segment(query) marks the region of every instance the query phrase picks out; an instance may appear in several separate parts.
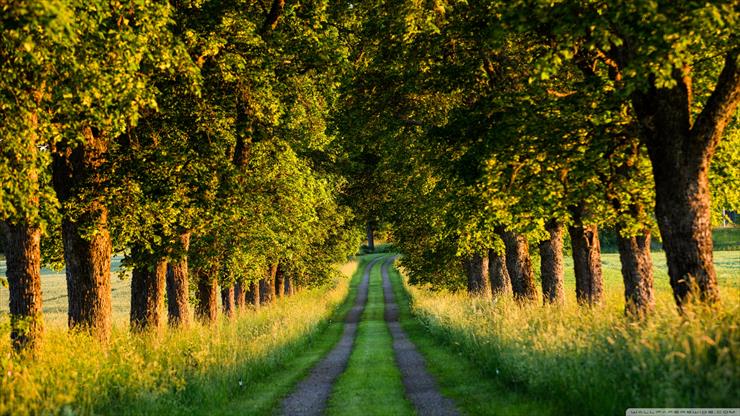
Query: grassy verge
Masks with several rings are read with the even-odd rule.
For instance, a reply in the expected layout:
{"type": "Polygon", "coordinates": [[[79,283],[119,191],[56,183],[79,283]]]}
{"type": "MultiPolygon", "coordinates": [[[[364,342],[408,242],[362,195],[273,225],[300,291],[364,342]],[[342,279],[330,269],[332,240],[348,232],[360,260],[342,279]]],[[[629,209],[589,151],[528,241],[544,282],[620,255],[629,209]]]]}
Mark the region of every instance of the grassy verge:
{"type": "Polygon", "coordinates": [[[404,396],[404,389],[399,371],[395,363],[392,347],[392,339],[384,320],[384,299],[382,291],[382,279],[380,273],[381,263],[377,263],[371,272],[368,301],[359,326],[354,348],[347,368],[337,382],[331,395],[327,414],[332,415],[409,415],[414,413],[411,406],[404,396]]]}
{"type": "Polygon", "coordinates": [[[400,274],[395,268],[389,270],[389,276],[399,308],[401,325],[406,333],[425,358],[428,371],[434,376],[443,394],[453,400],[460,411],[465,414],[476,415],[502,415],[519,416],[538,415],[545,416],[558,414],[554,410],[552,405],[537,397],[533,397],[504,384],[500,377],[486,374],[462,352],[458,350],[456,343],[448,344],[432,336],[420,320],[414,318],[411,312],[409,295],[404,288],[400,274]]]}
{"type": "MultiPolygon", "coordinates": [[[[544,307],[538,304],[520,306],[506,300],[493,302],[470,299],[463,294],[437,293],[416,287],[407,287],[412,299],[412,311],[431,334],[468,358],[486,375],[518,390],[556,405],[558,414],[585,415],[620,415],[629,407],[739,407],[740,374],[740,299],[732,295],[738,291],[734,286],[723,286],[724,305],[715,311],[694,307],[684,317],[678,316],[669,290],[656,284],[657,307],[654,315],[645,323],[632,323],[624,318],[622,293],[617,282],[608,280],[606,306],[592,309],[579,308],[573,299],[571,282],[566,281],[567,299],[563,308],[544,307]]],[[[605,263],[605,279],[617,280],[618,272],[605,263]]],[[[657,272],[656,279],[668,278],[657,272]]]]}
{"type": "MultiPolygon", "coordinates": [[[[211,327],[198,326],[185,331],[170,331],[160,339],[129,334],[121,325],[115,328],[110,345],[105,350],[94,340],[82,334],[69,334],[62,329],[51,328],[47,333],[42,355],[34,358],[21,358],[11,355],[7,341],[0,343],[0,414],[185,414],[269,414],[279,400],[337,340],[341,329],[338,319],[351,303],[350,283],[342,278],[334,288],[309,290],[255,312],[247,312],[232,321],[224,320],[211,327]]],[[[8,339],[7,324],[0,329],[0,338],[8,339]]],[[[356,272],[352,282],[353,289],[359,280],[356,272]]]]}

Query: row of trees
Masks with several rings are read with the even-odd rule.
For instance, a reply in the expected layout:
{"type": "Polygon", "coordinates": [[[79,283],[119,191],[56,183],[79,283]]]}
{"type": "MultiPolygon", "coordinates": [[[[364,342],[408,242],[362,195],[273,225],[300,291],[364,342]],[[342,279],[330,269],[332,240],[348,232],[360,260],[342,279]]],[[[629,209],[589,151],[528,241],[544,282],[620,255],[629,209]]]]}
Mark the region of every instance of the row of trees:
{"type": "MultiPolygon", "coordinates": [[[[455,286],[465,274],[469,291],[476,294],[509,293],[521,300],[534,300],[537,294],[529,243],[535,243],[541,262],[542,295],[546,304],[563,301],[563,236],[567,232],[571,241],[576,280],[576,296],[580,304],[598,305],[603,297],[598,228],[606,226],[616,231],[625,287],[626,312],[641,317],[653,308],[653,280],[650,247],[656,224],[667,258],[670,280],[679,308],[693,297],[712,304],[720,299],[712,257],[710,194],[727,206],[738,207],[738,148],[740,144],[737,109],[740,98],[740,40],[737,36],[740,8],[737,2],[603,1],[546,1],[534,0],[465,2],[440,0],[432,2],[373,1],[346,9],[353,70],[343,89],[339,132],[363,139],[347,143],[357,162],[364,166],[376,195],[388,195],[375,202],[387,207],[386,215],[412,280],[455,286]]],[[[371,206],[362,206],[370,221],[377,220],[371,206]]]]}
{"type": "Polygon", "coordinates": [[[217,318],[218,286],[226,315],[248,302],[258,305],[301,286],[317,284],[331,279],[335,263],[347,257],[358,241],[350,210],[337,199],[346,184],[333,165],[341,149],[325,131],[345,57],[337,29],[330,24],[326,2],[244,1],[180,1],[46,0],[0,2],[0,93],[0,218],[6,239],[5,252],[10,293],[11,337],[17,349],[38,345],[43,332],[40,268],[43,263],[66,267],[70,328],[86,329],[106,341],[111,329],[111,256],[123,252],[125,266],[131,270],[131,327],[138,331],[190,324],[190,303],[194,303],[196,316],[207,322],[217,318]]]}

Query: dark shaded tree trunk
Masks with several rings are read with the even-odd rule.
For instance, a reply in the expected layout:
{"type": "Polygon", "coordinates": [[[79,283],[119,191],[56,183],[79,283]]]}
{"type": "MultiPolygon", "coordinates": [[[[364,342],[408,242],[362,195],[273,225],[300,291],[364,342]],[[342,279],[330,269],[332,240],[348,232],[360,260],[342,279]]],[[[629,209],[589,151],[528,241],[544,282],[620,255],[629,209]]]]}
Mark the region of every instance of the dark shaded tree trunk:
{"type": "Polygon", "coordinates": [[[740,100],[740,68],[737,63],[740,49],[736,47],[727,53],[724,65],[713,91],[693,125],[691,120],[692,98],[690,73],[676,69],[673,77],[677,85],[671,88],[657,88],[654,84],[646,91],[633,93],[632,102],[641,126],[641,138],[647,147],[652,164],[656,193],[655,213],[663,241],[674,298],[680,308],[694,291],[699,299],[711,303],[719,301],[719,291],[713,261],[713,247],[710,216],[710,195],[708,173],[713,155],[727,125],[735,115],[735,111],[740,100]]]}
{"type": "Polygon", "coordinates": [[[292,278],[289,274],[284,277],[284,292],[286,296],[290,296],[294,294],[293,291],[293,285],[292,278]]]}
{"type": "Polygon", "coordinates": [[[625,289],[625,313],[630,316],[643,317],[649,314],[654,308],[652,261],[650,249],[650,241],[651,237],[649,229],[644,229],[640,235],[628,237],[623,237],[621,232],[617,231],[617,238],[621,264],[621,268],[625,289]]]}
{"type": "Polygon", "coordinates": [[[246,294],[247,303],[251,305],[255,308],[259,308],[261,303],[260,286],[261,286],[260,282],[250,282],[246,294]]]}
{"type": "Polygon", "coordinates": [[[490,297],[491,291],[490,282],[488,272],[488,257],[477,254],[463,259],[462,264],[467,277],[467,287],[469,295],[474,296],[490,297]]]}
{"type": "Polygon", "coordinates": [[[283,298],[285,288],[284,273],[281,266],[278,264],[276,271],[275,280],[275,292],[278,299],[283,298]]]}
{"type": "Polygon", "coordinates": [[[505,256],[501,255],[491,248],[488,252],[488,258],[489,264],[488,268],[491,285],[491,289],[493,296],[506,295],[511,295],[512,293],[511,280],[507,269],[505,256]]]}
{"type": "MultiPolygon", "coordinates": [[[[81,212],[73,218],[66,212],[62,221],[62,236],[66,269],[68,304],[68,323],[70,328],[80,328],[89,331],[104,342],[109,338],[111,327],[111,292],[110,271],[112,245],[107,223],[108,209],[97,195],[86,196],[84,203],[77,205],[81,212]]],[[[80,144],[73,148],[62,143],[58,144],[53,154],[52,173],[53,184],[59,201],[63,204],[80,196],[83,184],[86,189],[96,189],[102,187],[103,175],[101,171],[107,152],[107,141],[88,128],[84,132],[86,141],[84,145],[80,144]]]]}
{"type": "Polygon", "coordinates": [[[367,239],[367,243],[369,251],[373,252],[375,250],[374,239],[374,232],[372,224],[369,221],[366,227],[367,239]]]}
{"type": "Polygon", "coordinates": [[[246,294],[245,285],[242,281],[238,281],[235,285],[235,293],[234,291],[235,305],[236,309],[242,311],[246,306],[246,294]]]}
{"type": "Polygon", "coordinates": [[[554,220],[550,220],[544,225],[549,235],[549,239],[539,242],[539,250],[541,262],[541,274],[543,297],[543,303],[560,304],[564,303],[564,272],[563,249],[563,228],[562,224],[554,220]]]}
{"type": "Polygon", "coordinates": [[[259,282],[260,286],[260,300],[261,304],[269,304],[274,302],[275,298],[275,278],[277,270],[277,265],[273,264],[268,267],[267,273],[266,277],[259,282]]]}
{"type": "Polygon", "coordinates": [[[169,324],[174,327],[181,327],[185,328],[190,325],[189,292],[188,261],[188,254],[190,239],[190,232],[185,232],[179,236],[179,242],[181,251],[179,255],[168,264],[167,281],[167,300],[169,324]]]}
{"type": "Polygon", "coordinates": [[[165,325],[164,304],[166,285],[167,261],[163,258],[158,258],[149,265],[144,264],[137,266],[132,270],[131,283],[131,296],[130,325],[132,330],[159,330],[165,325]]]}
{"type": "Polygon", "coordinates": [[[197,271],[197,277],[198,281],[197,288],[197,295],[198,303],[196,309],[196,316],[201,322],[208,323],[216,322],[218,315],[218,306],[217,302],[218,296],[218,289],[217,272],[218,268],[214,267],[210,273],[201,269],[197,271]]]}
{"type": "Polygon", "coordinates": [[[572,209],[573,223],[568,229],[571,240],[576,284],[576,299],[580,305],[596,305],[601,303],[603,299],[603,281],[600,254],[600,244],[597,225],[584,225],[582,221],[583,215],[583,208],[579,206],[572,209]]]}
{"type": "Polygon", "coordinates": [[[272,31],[276,28],[281,15],[282,15],[285,5],[285,0],[273,0],[270,9],[264,22],[262,28],[261,33],[265,35],[272,31]]]}
{"type": "Polygon", "coordinates": [[[537,295],[530,255],[528,242],[526,238],[520,234],[509,231],[501,231],[499,234],[503,241],[506,249],[506,265],[511,281],[513,295],[515,299],[522,301],[531,301],[535,300],[537,295]]]}
{"type": "Polygon", "coordinates": [[[17,350],[33,350],[40,345],[43,334],[42,298],[41,285],[40,262],[40,242],[41,232],[40,228],[26,224],[20,224],[0,223],[5,239],[6,274],[9,286],[11,329],[10,337],[13,347],[17,350]]]}
{"type": "Polygon", "coordinates": [[[224,315],[230,318],[234,316],[235,312],[235,289],[233,284],[221,289],[222,308],[224,315]]]}

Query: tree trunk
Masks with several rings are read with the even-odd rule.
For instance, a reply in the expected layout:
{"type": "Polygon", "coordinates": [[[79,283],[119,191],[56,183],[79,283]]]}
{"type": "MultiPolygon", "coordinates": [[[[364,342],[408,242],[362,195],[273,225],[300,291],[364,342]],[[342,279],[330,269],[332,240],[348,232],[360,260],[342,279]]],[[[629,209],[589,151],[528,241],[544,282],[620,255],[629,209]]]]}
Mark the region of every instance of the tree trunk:
{"type": "Polygon", "coordinates": [[[371,222],[368,222],[366,229],[367,235],[367,240],[368,248],[370,252],[374,252],[375,248],[374,241],[374,231],[371,222]]]}
{"type": "Polygon", "coordinates": [[[221,289],[222,306],[224,315],[230,318],[234,316],[235,310],[235,289],[233,283],[227,287],[221,289]]]}
{"type": "MultiPolygon", "coordinates": [[[[74,204],[81,211],[75,214],[65,213],[62,222],[62,236],[66,269],[68,304],[68,323],[70,328],[81,328],[90,332],[104,342],[108,340],[111,328],[111,290],[110,273],[112,245],[107,222],[108,211],[99,195],[84,195],[84,200],[74,204]]],[[[107,151],[107,141],[94,133],[89,127],[84,130],[86,142],[73,148],[60,143],[53,153],[52,176],[54,187],[59,200],[62,204],[81,197],[82,189],[95,190],[102,187],[103,177],[101,170],[107,151]]]]}
{"type": "Polygon", "coordinates": [[[267,271],[267,275],[264,279],[260,280],[260,300],[261,304],[269,304],[274,302],[275,298],[275,278],[277,270],[277,266],[278,265],[274,264],[269,266],[267,271]]]}
{"type": "Polygon", "coordinates": [[[189,296],[188,259],[188,254],[190,238],[190,232],[186,232],[180,235],[179,240],[181,252],[168,266],[167,281],[167,299],[169,324],[174,327],[188,327],[190,323],[189,296]]]}
{"type": "Polygon", "coordinates": [[[530,255],[528,242],[526,238],[520,234],[510,231],[503,231],[499,233],[505,245],[506,251],[506,265],[511,281],[513,295],[515,299],[522,301],[526,300],[531,301],[535,300],[537,295],[530,255]]]}
{"type": "Polygon", "coordinates": [[[251,305],[255,308],[260,308],[261,297],[260,292],[261,282],[250,282],[246,294],[247,303],[251,305]]]}
{"type": "Polygon", "coordinates": [[[152,265],[142,264],[135,267],[132,272],[131,283],[131,296],[130,325],[132,330],[157,330],[161,329],[165,322],[164,309],[164,299],[166,282],[167,264],[165,258],[159,258],[154,260],[152,265]]]}
{"type": "Polygon", "coordinates": [[[549,234],[549,239],[539,242],[539,250],[541,261],[541,275],[543,295],[543,302],[553,304],[562,304],[564,301],[564,290],[563,286],[564,278],[563,253],[563,228],[562,224],[554,220],[550,220],[544,225],[549,234]]]}
{"type": "Polygon", "coordinates": [[[467,287],[469,295],[474,296],[490,297],[491,293],[490,281],[488,274],[488,257],[477,254],[463,259],[463,265],[467,278],[467,287]]]}
{"type": "Polygon", "coordinates": [[[245,285],[242,281],[238,281],[235,285],[235,291],[234,295],[235,301],[235,306],[238,311],[243,311],[246,306],[246,296],[245,285]]]}
{"type": "Polygon", "coordinates": [[[740,68],[738,64],[740,49],[736,47],[727,52],[724,65],[711,94],[693,125],[691,120],[692,98],[690,73],[678,69],[674,71],[675,86],[671,88],[659,88],[653,85],[645,92],[638,91],[633,94],[632,102],[641,126],[641,138],[647,147],[652,164],[656,193],[655,213],[663,241],[674,298],[680,308],[695,291],[700,300],[712,303],[719,300],[719,293],[713,261],[713,247],[710,216],[710,197],[708,174],[713,155],[727,125],[735,115],[737,106],[740,101],[740,68]]]}
{"type": "Polygon", "coordinates": [[[576,207],[572,210],[573,218],[573,224],[567,228],[571,239],[576,285],[576,298],[579,304],[586,305],[595,305],[600,304],[603,298],[603,283],[600,254],[600,245],[597,225],[584,225],[582,221],[583,213],[583,207],[576,207]]]}
{"type": "Polygon", "coordinates": [[[293,291],[293,286],[292,277],[288,275],[287,274],[284,278],[284,292],[286,296],[290,296],[294,294],[293,291]]]}
{"type": "Polygon", "coordinates": [[[505,256],[501,255],[493,249],[489,249],[488,252],[488,256],[489,264],[488,268],[491,285],[492,294],[495,296],[512,294],[511,280],[507,269],[505,256]]]}
{"type": "Polygon", "coordinates": [[[26,224],[15,225],[8,223],[0,223],[6,239],[5,249],[6,263],[6,274],[9,286],[11,329],[10,337],[13,347],[17,350],[27,349],[32,350],[39,346],[43,335],[42,298],[41,287],[40,260],[40,242],[41,232],[40,228],[26,224]]]}
{"type": "Polygon", "coordinates": [[[275,292],[278,299],[282,298],[284,294],[285,284],[284,277],[284,273],[282,269],[278,263],[275,278],[275,292]]]}
{"type": "Polygon", "coordinates": [[[644,229],[640,236],[623,237],[621,232],[617,232],[618,245],[621,264],[621,268],[625,289],[625,313],[630,316],[643,317],[649,314],[654,309],[652,259],[650,249],[650,229],[644,229]]]}
{"type": "MultiPolygon", "coordinates": [[[[196,310],[196,315],[201,322],[208,323],[216,322],[218,315],[218,307],[217,303],[218,291],[217,273],[207,272],[201,269],[197,272],[198,286],[197,294],[198,300],[198,304],[196,310]]],[[[215,266],[212,271],[219,270],[215,266]]]]}

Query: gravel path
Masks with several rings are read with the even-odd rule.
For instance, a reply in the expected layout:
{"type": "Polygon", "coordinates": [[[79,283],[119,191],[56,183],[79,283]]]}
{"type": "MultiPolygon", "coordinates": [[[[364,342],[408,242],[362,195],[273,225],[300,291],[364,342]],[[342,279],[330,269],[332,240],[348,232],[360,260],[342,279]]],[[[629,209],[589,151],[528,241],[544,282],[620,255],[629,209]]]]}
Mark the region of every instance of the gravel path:
{"type": "Polygon", "coordinates": [[[367,301],[370,273],[375,264],[382,259],[376,258],[366,265],[361,283],[357,289],[357,296],[354,305],[345,318],[344,330],[341,338],[337,345],[313,368],[307,377],[298,384],[293,392],[283,400],[281,408],[281,415],[319,415],[323,414],[334,383],[339,376],[343,373],[346,367],[355,341],[357,326],[367,301]]]}
{"type": "Polygon", "coordinates": [[[384,317],[393,338],[393,348],[397,365],[401,372],[407,398],[414,406],[418,415],[450,416],[459,414],[453,402],[449,399],[442,396],[434,379],[427,371],[424,358],[417,350],[414,345],[408,338],[398,321],[399,313],[392,287],[388,274],[388,269],[393,263],[396,257],[390,257],[383,264],[381,268],[385,305],[384,317]]]}

